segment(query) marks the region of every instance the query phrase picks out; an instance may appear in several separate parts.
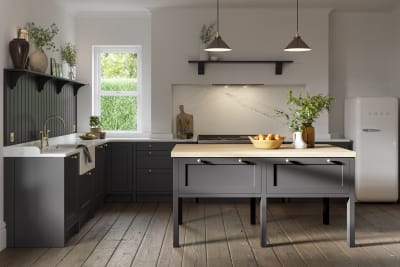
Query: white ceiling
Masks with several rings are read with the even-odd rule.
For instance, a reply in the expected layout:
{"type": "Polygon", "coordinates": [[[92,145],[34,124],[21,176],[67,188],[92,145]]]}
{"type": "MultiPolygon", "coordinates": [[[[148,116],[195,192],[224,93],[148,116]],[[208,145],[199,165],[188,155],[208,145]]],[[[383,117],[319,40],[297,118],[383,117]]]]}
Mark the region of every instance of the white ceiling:
{"type": "MultiPolygon", "coordinates": [[[[128,11],[170,7],[216,7],[216,0],[54,0],[62,5],[69,11],[75,13],[93,11],[128,11]]],[[[399,6],[400,6],[399,0],[299,0],[300,7],[315,8],[330,8],[342,10],[379,11],[388,11],[399,6]]],[[[220,0],[220,5],[223,7],[246,8],[255,8],[259,7],[272,8],[277,8],[296,7],[296,0],[220,0]]]]}

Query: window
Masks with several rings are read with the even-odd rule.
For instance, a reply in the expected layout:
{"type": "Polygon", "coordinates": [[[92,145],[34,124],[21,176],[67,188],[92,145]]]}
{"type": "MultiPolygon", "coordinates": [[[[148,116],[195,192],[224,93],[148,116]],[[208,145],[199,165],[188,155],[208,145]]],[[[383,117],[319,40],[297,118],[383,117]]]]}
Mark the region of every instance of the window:
{"type": "Polygon", "coordinates": [[[94,102],[93,114],[101,117],[102,129],[109,131],[122,131],[141,132],[141,106],[142,108],[141,98],[142,87],[141,80],[141,46],[95,46],[93,49],[93,62],[94,66],[93,81],[94,90],[93,91],[93,104],[94,102]]]}

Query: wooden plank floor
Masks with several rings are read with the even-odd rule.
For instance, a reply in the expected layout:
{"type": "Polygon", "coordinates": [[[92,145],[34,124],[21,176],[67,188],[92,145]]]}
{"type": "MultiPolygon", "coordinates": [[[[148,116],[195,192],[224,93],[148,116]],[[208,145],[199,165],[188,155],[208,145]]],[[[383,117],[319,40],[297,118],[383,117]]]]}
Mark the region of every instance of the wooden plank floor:
{"type": "Polygon", "coordinates": [[[400,205],[392,204],[356,204],[356,248],[350,249],[346,243],[346,207],[344,202],[334,202],[331,207],[331,225],[322,225],[322,208],[320,203],[310,202],[268,203],[268,239],[272,244],[267,248],[261,248],[259,242],[259,224],[253,225],[249,224],[249,206],[247,202],[226,200],[222,201],[201,200],[200,203],[184,202],[183,209],[183,224],[180,228],[180,241],[183,245],[179,248],[172,248],[172,209],[169,203],[144,203],[108,204],[100,210],[82,227],[80,232],[72,237],[65,248],[29,248],[7,249],[0,253],[0,266],[179,266],[341,266],[400,266],[400,205]]]}

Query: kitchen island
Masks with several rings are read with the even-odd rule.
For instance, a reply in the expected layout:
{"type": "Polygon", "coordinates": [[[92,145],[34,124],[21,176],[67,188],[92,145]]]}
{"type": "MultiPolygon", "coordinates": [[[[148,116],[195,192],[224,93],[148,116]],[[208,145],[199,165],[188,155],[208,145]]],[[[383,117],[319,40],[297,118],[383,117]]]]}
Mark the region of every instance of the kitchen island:
{"type": "Polygon", "coordinates": [[[171,152],[173,160],[173,247],[179,247],[179,226],[182,222],[182,198],[216,197],[229,198],[260,198],[260,242],[263,247],[267,246],[267,198],[289,198],[294,197],[317,198],[347,198],[347,242],[350,247],[355,247],[355,229],[354,162],[356,155],[354,151],[334,146],[321,144],[309,149],[293,149],[290,145],[284,144],[278,149],[264,150],[255,148],[250,144],[177,144],[171,152]]]}

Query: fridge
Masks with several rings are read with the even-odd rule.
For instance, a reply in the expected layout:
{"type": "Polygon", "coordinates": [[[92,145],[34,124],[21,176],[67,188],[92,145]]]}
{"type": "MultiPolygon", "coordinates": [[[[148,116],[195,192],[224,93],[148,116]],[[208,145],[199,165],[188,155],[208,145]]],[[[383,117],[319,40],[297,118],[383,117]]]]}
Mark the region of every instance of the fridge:
{"type": "Polygon", "coordinates": [[[394,202],[398,200],[399,188],[399,183],[398,166],[399,162],[398,141],[398,127],[399,123],[398,98],[392,97],[358,97],[345,100],[345,137],[353,140],[353,150],[355,150],[357,155],[355,162],[355,190],[357,202],[394,202]]]}

